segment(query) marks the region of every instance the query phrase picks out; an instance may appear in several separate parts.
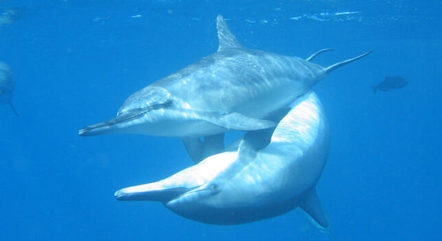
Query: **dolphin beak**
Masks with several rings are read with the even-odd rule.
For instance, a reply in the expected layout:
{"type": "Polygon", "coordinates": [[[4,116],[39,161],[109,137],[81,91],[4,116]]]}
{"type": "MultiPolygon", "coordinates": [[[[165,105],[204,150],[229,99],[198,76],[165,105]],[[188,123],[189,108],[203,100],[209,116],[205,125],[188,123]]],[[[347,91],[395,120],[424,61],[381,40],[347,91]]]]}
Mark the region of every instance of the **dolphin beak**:
{"type": "Polygon", "coordinates": [[[194,188],[176,187],[164,187],[158,183],[151,183],[149,184],[145,184],[121,189],[115,192],[114,196],[115,196],[117,200],[126,201],[153,201],[168,202],[194,188]]]}
{"type": "Polygon", "coordinates": [[[113,128],[111,127],[113,126],[110,122],[103,122],[85,127],[80,130],[79,129],[78,135],[81,136],[93,136],[103,134],[110,133],[113,128]]]}
{"type": "Polygon", "coordinates": [[[129,201],[132,200],[151,200],[153,195],[151,194],[156,191],[154,190],[150,190],[149,186],[145,184],[146,185],[141,185],[132,187],[124,188],[117,191],[114,194],[117,200],[129,201]]]}
{"type": "Polygon", "coordinates": [[[147,111],[139,111],[141,112],[130,113],[126,113],[118,116],[111,120],[92,125],[85,127],[78,132],[79,136],[92,136],[119,132],[119,130],[125,129],[133,125],[137,119],[142,118],[147,111]]]}
{"type": "Polygon", "coordinates": [[[118,200],[131,200],[131,193],[124,189],[121,189],[117,191],[114,194],[115,198],[118,200]]]}

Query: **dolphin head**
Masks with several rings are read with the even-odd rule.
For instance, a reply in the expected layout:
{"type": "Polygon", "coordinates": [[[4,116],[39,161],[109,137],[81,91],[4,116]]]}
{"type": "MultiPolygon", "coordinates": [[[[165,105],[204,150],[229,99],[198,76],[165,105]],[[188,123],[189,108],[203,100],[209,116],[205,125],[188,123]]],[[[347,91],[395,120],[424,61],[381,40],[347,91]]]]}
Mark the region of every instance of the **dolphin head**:
{"type": "Polygon", "coordinates": [[[209,157],[195,165],[187,168],[169,177],[157,182],[129,187],[118,190],[115,194],[115,197],[119,200],[135,200],[156,201],[160,201],[166,204],[182,197],[188,197],[193,195],[198,196],[203,196],[207,194],[206,187],[210,186],[213,192],[215,186],[211,185],[212,180],[225,170],[236,160],[237,154],[236,152],[223,152],[209,157]]]}
{"type": "Polygon", "coordinates": [[[159,87],[149,86],[140,90],[128,97],[120,108],[117,114],[117,118],[119,116],[130,115],[134,113],[146,112],[147,111],[152,111],[170,106],[172,102],[171,95],[166,89],[159,87]]]}
{"type": "Polygon", "coordinates": [[[155,131],[163,129],[163,125],[169,124],[163,120],[166,119],[173,119],[173,113],[164,111],[173,108],[173,101],[169,92],[164,88],[153,86],[149,86],[128,97],[118,111],[116,117],[110,120],[85,127],[79,131],[79,136],[88,136],[112,133],[142,133],[155,135],[155,131]]]}
{"type": "Polygon", "coordinates": [[[201,220],[203,218],[198,218],[199,215],[205,216],[201,210],[209,208],[213,208],[214,203],[216,206],[218,196],[223,190],[228,192],[227,186],[217,180],[218,177],[229,168],[236,161],[238,156],[237,152],[224,152],[209,157],[197,164],[181,171],[167,178],[160,181],[121,189],[115,192],[115,196],[118,200],[129,201],[160,201],[167,207],[178,214],[193,219],[201,220]]]}
{"type": "MultiPolygon", "coordinates": [[[[160,201],[168,208],[177,214],[184,217],[204,223],[228,225],[248,222],[261,219],[272,215],[268,212],[280,212],[287,211],[287,205],[281,205],[281,207],[268,209],[269,211],[257,212],[254,206],[257,201],[257,190],[262,190],[262,186],[252,181],[241,181],[243,177],[237,178],[236,175],[242,176],[241,172],[247,167],[244,164],[254,160],[257,153],[243,141],[239,145],[238,150],[234,152],[224,152],[210,156],[199,163],[158,182],[140,185],[126,188],[119,190],[115,193],[115,197],[119,200],[128,201],[160,201]]],[[[253,173],[249,176],[253,179],[253,173]]],[[[262,206],[264,208],[266,204],[262,206]]]]}

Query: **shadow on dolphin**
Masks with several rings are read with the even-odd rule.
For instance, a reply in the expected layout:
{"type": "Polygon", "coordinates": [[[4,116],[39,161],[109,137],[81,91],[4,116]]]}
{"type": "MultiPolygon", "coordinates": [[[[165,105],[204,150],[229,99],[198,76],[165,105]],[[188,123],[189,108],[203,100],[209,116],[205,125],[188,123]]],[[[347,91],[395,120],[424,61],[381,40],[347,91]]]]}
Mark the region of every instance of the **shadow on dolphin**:
{"type": "MultiPolygon", "coordinates": [[[[217,16],[217,24],[219,47],[217,52],[202,59],[198,62],[190,65],[171,75],[157,81],[131,95],[120,108],[114,119],[85,127],[79,131],[79,136],[88,136],[112,133],[128,133],[180,137],[185,139],[186,146],[198,145],[195,138],[221,134],[230,130],[238,130],[247,131],[260,130],[276,126],[274,122],[268,118],[273,112],[286,107],[296,99],[309,91],[320,80],[326,77],[329,73],[337,68],[366,56],[371,52],[325,67],[310,62],[319,54],[331,49],[322,49],[306,59],[296,57],[284,56],[258,50],[247,49],[241,46],[234,35],[229,30],[222,16],[217,16]]],[[[220,138],[216,138],[218,143],[222,142],[220,138]]]]}
{"type": "Polygon", "coordinates": [[[0,61],[0,103],[6,104],[10,106],[11,109],[16,116],[20,116],[19,115],[14,106],[12,103],[12,98],[15,85],[15,83],[12,76],[12,72],[9,67],[6,63],[0,61]]]}
{"type": "Polygon", "coordinates": [[[125,188],[116,192],[115,197],[119,200],[159,201],[172,211],[184,217],[209,224],[231,225],[252,222],[280,215],[298,207],[305,211],[320,227],[327,228],[328,224],[315,189],[317,183],[325,166],[329,148],[329,127],[320,102],[314,93],[310,92],[298,99],[291,105],[292,109],[282,119],[271,134],[270,143],[261,149],[255,149],[251,143],[250,137],[242,139],[239,145],[234,145],[224,152],[210,156],[199,163],[181,171],[167,178],[157,182],[125,188]]]}

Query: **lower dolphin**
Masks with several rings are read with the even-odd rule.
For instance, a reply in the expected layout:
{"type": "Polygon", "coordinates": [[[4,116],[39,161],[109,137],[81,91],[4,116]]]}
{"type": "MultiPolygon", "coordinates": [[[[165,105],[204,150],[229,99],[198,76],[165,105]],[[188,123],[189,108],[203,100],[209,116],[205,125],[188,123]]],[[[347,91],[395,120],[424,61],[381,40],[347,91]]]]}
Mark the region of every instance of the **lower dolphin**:
{"type": "Polygon", "coordinates": [[[261,149],[254,148],[251,140],[243,139],[235,151],[227,151],[210,156],[197,164],[181,171],[167,178],[157,182],[125,188],[118,191],[114,194],[118,200],[124,200],[159,201],[178,215],[204,223],[227,225],[246,223],[277,216],[299,207],[309,214],[318,225],[324,228],[328,228],[328,222],[323,212],[315,188],[326,162],[329,146],[329,127],[320,102],[315,93],[311,92],[300,98],[291,105],[291,109],[278,124],[271,136],[270,143],[261,149]]]}

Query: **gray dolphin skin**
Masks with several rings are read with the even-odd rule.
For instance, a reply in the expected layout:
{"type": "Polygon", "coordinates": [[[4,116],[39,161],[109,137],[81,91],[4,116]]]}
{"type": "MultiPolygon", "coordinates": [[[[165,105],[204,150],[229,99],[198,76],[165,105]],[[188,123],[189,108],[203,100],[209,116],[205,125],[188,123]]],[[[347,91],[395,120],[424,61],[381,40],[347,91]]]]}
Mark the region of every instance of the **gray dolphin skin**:
{"type": "Polygon", "coordinates": [[[9,105],[11,109],[17,117],[19,115],[12,103],[12,98],[15,84],[12,75],[12,73],[9,67],[6,63],[0,61],[0,103],[9,105]]]}
{"type": "Polygon", "coordinates": [[[356,57],[325,67],[310,62],[317,55],[330,49],[321,50],[306,59],[281,55],[242,47],[228,28],[222,16],[217,16],[217,24],[219,47],[217,52],[166,77],[155,82],[133,94],[124,102],[114,119],[86,127],[79,131],[79,136],[87,136],[111,133],[127,133],[188,138],[196,138],[220,134],[230,130],[254,131],[274,127],[276,122],[270,120],[271,113],[287,106],[297,98],[308,92],[318,81],[326,77],[328,73],[341,66],[359,59],[369,54],[368,52],[356,57]]]}
{"type": "Polygon", "coordinates": [[[271,135],[270,143],[261,149],[254,149],[247,139],[241,140],[239,147],[233,146],[233,152],[228,149],[224,152],[210,156],[202,161],[167,178],[157,182],[125,188],[116,192],[115,197],[119,200],[158,201],[174,212],[184,217],[205,223],[227,225],[246,223],[281,215],[297,207],[303,210],[322,228],[328,228],[328,222],[322,210],[315,188],[326,162],[329,148],[329,129],[327,120],[319,100],[313,92],[309,92],[290,105],[292,109],[280,121],[271,135]]]}

